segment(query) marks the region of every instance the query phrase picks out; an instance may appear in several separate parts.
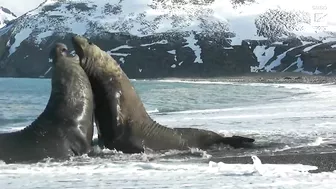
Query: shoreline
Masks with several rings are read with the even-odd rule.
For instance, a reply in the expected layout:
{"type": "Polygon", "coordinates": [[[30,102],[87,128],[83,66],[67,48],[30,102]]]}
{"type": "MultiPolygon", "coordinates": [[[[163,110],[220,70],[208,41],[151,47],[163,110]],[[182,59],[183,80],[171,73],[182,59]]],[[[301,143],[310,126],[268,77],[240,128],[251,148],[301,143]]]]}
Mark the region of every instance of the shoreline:
{"type": "Polygon", "coordinates": [[[336,77],[334,76],[311,75],[299,73],[258,73],[256,74],[249,74],[234,76],[208,77],[210,78],[198,77],[191,77],[179,78],[175,77],[165,78],[158,78],[154,80],[169,80],[190,81],[201,81],[220,82],[224,82],[247,83],[268,83],[291,84],[336,84],[336,77]]]}
{"type": "MultiPolygon", "coordinates": [[[[250,73],[238,75],[234,75],[213,77],[165,77],[159,78],[161,77],[155,78],[128,78],[131,80],[163,80],[189,81],[193,81],[195,82],[200,81],[215,82],[250,83],[263,83],[286,84],[336,84],[336,75],[325,76],[327,75],[311,75],[303,73],[287,72],[274,72],[268,73],[262,72],[264,73],[250,73]]],[[[47,77],[0,77],[0,79],[52,79],[47,77]]]]}

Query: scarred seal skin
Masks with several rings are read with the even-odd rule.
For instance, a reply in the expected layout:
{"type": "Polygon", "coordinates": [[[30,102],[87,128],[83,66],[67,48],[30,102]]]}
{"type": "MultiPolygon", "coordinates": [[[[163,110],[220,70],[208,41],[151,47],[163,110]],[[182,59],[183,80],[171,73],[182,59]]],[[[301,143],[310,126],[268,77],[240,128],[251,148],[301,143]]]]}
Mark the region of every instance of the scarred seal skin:
{"type": "Polygon", "coordinates": [[[50,56],[53,60],[53,65],[51,83],[51,93],[47,104],[43,112],[27,127],[19,131],[8,133],[4,133],[0,134],[0,160],[10,163],[35,162],[48,158],[61,159],[68,158],[69,156],[80,155],[90,152],[93,133],[93,96],[91,86],[87,75],[79,64],[78,57],[67,57],[67,47],[61,43],[57,43],[51,51],[50,56]]]}
{"type": "Polygon", "coordinates": [[[183,150],[191,148],[199,148],[204,149],[216,144],[222,143],[237,147],[249,146],[255,141],[252,139],[238,136],[228,137],[224,137],[212,131],[189,128],[170,128],[163,126],[156,122],[148,115],[142,102],[131,83],[129,79],[114,59],[108,54],[82,36],[77,35],[72,37],[72,42],[76,53],[79,57],[81,65],[89,77],[94,95],[96,108],[95,109],[96,123],[99,129],[98,138],[105,147],[118,150],[127,153],[136,153],[143,152],[145,147],[156,151],[174,149],[183,150]]]}

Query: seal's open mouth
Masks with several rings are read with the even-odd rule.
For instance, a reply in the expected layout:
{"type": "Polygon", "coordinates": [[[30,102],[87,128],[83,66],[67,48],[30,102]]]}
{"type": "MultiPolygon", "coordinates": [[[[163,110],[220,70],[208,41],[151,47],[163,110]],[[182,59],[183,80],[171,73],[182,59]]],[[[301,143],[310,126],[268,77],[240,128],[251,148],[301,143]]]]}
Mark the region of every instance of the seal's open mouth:
{"type": "Polygon", "coordinates": [[[84,57],[84,52],[83,48],[85,44],[86,43],[82,40],[81,39],[79,36],[74,36],[71,38],[74,49],[76,53],[79,57],[81,59],[85,58],[84,57]]]}

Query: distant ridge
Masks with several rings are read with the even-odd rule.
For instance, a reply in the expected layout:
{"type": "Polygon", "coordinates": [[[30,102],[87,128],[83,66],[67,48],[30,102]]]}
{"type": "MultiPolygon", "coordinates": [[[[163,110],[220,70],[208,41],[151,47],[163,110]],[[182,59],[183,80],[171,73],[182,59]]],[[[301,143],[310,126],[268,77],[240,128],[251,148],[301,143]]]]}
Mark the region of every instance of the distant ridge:
{"type": "Polygon", "coordinates": [[[0,28],[4,27],[8,22],[16,18],[18,17],[12,12],[8,9],[4,7],[0,6],[0,28]]]}
{"type": "Polygon", "coordinates": [[[50,48],[56,41],[60,42],[69,43],[69,37],[73,34],[85,35],[115,58],[125,71],[132,78],[198,77],[217,77],[231,75],[239,75],[254,72],[297,72],[312,74],[333,75],[336,64],[336,26],[331,19],[327,20],[328,27],[319,27],[313,24],[311,19],[312,9],[308,2],[301,0],[295,1],[239,0],[116,0],[46,0],[35,9],[30,11],[11,22],[8,26],[0,30],[0,76],[7,77],[50,77],[50,67],[47,56],[50,48]]]}

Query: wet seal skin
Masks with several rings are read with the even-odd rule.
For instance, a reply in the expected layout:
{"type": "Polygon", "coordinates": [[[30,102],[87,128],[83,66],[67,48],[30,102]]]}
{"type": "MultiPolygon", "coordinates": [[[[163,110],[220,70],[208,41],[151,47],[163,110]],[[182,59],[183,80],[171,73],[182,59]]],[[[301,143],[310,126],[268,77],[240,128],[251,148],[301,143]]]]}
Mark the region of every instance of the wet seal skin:
{"type": "Polygon", "coordinates": [[[138,153],[143,152],[145,148],[157,151],[173,149],[184,150],[191,148],[199,148],[204,149],[216,144],[226,144],[236,148],[245,147],[250,147],[254,141],[253,139],[238,136],[228,137],[224,137],[214,132],[206,130],[189,128],[171,128],[163,126],[156,122],[148,115],[142,102],[131,83],[129,79],[117,63],[111,56],[94,44],[90,42],[84,37],[76,35],[72,37],[72,42],[76,53],[79,57],[81,65],[89,77],[94,95],[96,108],[95,113],[96,123],[99,129],[98,138],[101,144],[110,149],[115,149],[127,153],[138,153]]]}
{"type": "Polygon", "coordinates": [[[50,52],[50,57],[53,61],[51,84],[51,93],[47,104],[43,112],[30,125],[19,131],[8,133],[4,133],[0,134],[0,160],[10,163],[28,163],[40,161],[45,158],[64,159],[73,156],[85,154],[91,152],[91,144],[93,133],[93,96],[90,82],[85,72],[79,64],[78,57],[67,57],[68,48],[62,43],[57,43],[50,52]]]}

